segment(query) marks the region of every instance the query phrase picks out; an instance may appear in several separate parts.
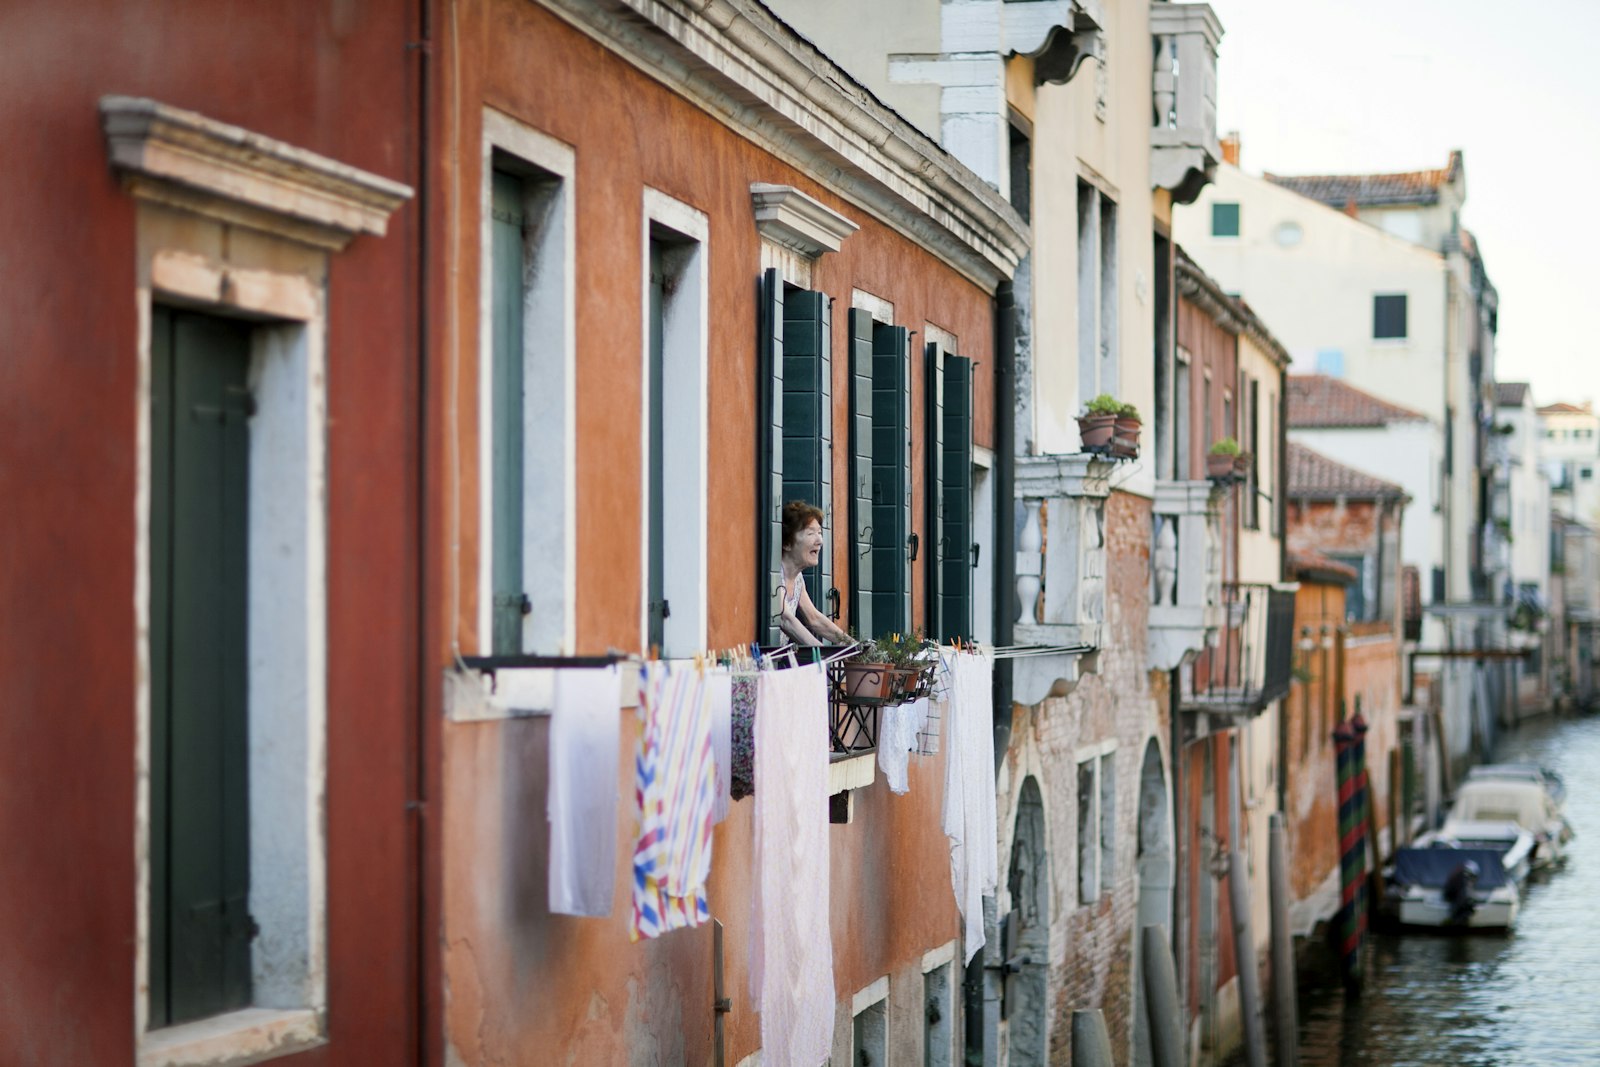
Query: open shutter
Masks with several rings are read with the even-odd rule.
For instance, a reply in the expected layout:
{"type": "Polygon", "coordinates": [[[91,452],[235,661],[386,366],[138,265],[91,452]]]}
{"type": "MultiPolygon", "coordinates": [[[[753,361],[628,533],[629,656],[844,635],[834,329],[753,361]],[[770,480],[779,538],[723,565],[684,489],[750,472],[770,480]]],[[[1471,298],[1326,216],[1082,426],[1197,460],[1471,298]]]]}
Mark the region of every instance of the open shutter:
{"type": "Polygon", "coordinates": [[[943,361],[942,385],[943,405],[942,449],[944,457],[941,502],[942,536],[940,541],[939,612],[943,639],[972,637],[973,570],[972,549],[975,540],[972,515],[973,429],[973,365],[970,359],[947,354],[943,361]]]}
{"type": "Polygon", "coordinates": [[[938,638],[945,637],[942,612],[941,575],[945,553],[943,516],[945,475],[944,426],[944,355],[938,342],[928,342],[925,347],[926,353],[924,451],[926,466],[924,552],[925,595],[925,625],[928,636],[938,638]]]}
{"type": "Polygon", "coordinates": [[[780,643],[776,619],[782,611],[782,544],[781,511],[783,500],[783,341],[784,337],[783,282],[776,268],[763,273],[759,286],[757,383],[758,393],[757,422],[757,521],[756,634],[758,641],[768,644],[780,643]]]}
{"type": "Polygon", "coordinates": [[[151,546],[151,650],[165,655],[152,665],[151,750],[150,1021],[153,1029],[249,1005],[251,997],[248,695],[249,409],[249,330],[237,322],[155,307],[152,317],[152,505],[151,546]]]}
{"type": "Polygon", "coordinates": [[[493,343],[491,381],[491,580],[492,584],[491,649],[494,654],[522,653],[524,583],[523,578],[523,336],[524,211],[522,182],[517,176],[497,171],[492,176],[492,305],[493,343]]]}
{"type": "Polygon", "coordinates": [[[827,613],[832,585],[832,540],[833,518],[831,475],[832,464],[831,317],[828,298],[820,292],[790,289],[784,301],[782,401],[783,407],[783,501],[801,500],[823,509],[823,543],[818,566],[805,571],[804,579],[813,605],[827,613]]]}
{"type": "Polygon", "coordinates": [[[907,632],[910,627],[910,557],[908,540],[911,534],[910,349],[908,331],[902,327],[875,324],[873,344],[873,577],[875,638],[889,632],[907,632]]]}
{"type": "Polygon", "coordinates": [[[873,563],[872,523],[873,519],[873,321],[869,312],[859,309],[849,311],[849,434],[850,466],[849,529],[850,533],[850,622],[858,636],[869,637],[879,632],[874,628],[873,563]]]}

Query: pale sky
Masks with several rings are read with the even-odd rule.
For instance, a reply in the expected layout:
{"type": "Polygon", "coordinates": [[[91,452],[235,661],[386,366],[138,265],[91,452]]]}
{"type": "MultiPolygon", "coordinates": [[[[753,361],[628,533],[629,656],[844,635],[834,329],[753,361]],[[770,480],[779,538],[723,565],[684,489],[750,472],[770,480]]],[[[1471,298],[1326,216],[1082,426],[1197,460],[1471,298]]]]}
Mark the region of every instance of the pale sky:
{"type": "Polygon", "coordinates": [[[1251,173],[1365,173],[1443,168],[1453,147],[1463,150],[1468,184],[1462,223],[1474,233],[1500,300],[1496,378],[1531,381],[1537,403],[1600,399],[1600,362],[1585,335],[1600,322],[1600,288],[1596,287],[1597,224],[1590,181],[1600,180],[1600,78],[1595,73],[1594,46],[1600,38],[1600,0],[1210,0],[1225,30],[1219,53],[1219,129],[1241,132],[1243,169],[1251,173]]]}

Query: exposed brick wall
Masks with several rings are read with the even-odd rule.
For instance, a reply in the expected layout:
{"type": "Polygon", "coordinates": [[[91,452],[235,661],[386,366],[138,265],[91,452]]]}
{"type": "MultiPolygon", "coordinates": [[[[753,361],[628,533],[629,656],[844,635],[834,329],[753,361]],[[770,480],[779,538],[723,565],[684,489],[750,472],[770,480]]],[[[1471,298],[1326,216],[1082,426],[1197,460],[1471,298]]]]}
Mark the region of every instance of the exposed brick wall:
{"type": "Polygon", "coordinates": [[[1015,710],[1012,739],[1000,780],[999,818],[1001,879],[999,910],[1002,915],[1012,906],[1004,880],[1010,859],[1017,798],[1026,775],[1037,777],[1044,801],[1049,856],[1051,1017],[1047,1021],[1051,1062],[1068,1062],[1072,1011],[1083,1007],[1103,1010],[1119,1064],[1132,1044],[1132,935],[1137,912],[1136,861],[1140,776],[1146,745],[1155,739],[1167,768],[1167,691],[1165,675],[1148,671],[1147,635],[1151,509],[1148,499],[1113,492],[1106,505],[1107,584],[1105,633],[1095,672],[1084,676],[1069,695],[1015,710]],[[1097,902],[1079,903],[1077,839],[1077,753],[1114,740],[1115,744],[1115,867],[1097,902]]]}

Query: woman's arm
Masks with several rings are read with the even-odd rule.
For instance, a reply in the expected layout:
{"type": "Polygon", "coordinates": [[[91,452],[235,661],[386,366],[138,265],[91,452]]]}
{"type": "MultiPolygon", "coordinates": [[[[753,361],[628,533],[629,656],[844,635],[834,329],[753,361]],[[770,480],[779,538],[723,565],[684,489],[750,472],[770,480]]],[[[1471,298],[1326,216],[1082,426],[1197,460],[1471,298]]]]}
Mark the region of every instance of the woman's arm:
{"type": "MultiPolygon", "coordinates": [[[[849,638],[845,631],[839,627],[812,604],[807,588],[802,580],[800,587],[800,594],[795,613],[808,629],[819,637],[833,643],[849,643],[849,638]]],[[[820,643],[815,641],[809,643],[820,643]]]]}
{"type": "Polygon", "coordinates": [[[790,609],[785,598],[783,609],[776,618],[781,632],[793,643],[800,646],[815,646],[821,643],[801,620],[800,613],[801,607],[806,601],[803,580],[796,579],[800,582],[801,600],[795,609],[790,609]]]}

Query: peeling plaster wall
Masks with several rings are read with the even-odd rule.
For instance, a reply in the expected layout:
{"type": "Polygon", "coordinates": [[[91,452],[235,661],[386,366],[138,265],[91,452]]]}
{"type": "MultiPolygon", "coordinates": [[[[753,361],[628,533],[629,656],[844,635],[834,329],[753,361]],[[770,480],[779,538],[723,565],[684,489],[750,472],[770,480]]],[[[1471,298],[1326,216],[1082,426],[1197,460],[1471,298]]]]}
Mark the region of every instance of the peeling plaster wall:
{"type": "Polygon", "coordinates": [[[1133,932],[1137,909],[1136,853],[1141,769],[1146,745],[1153,737],[1165,755],[1168,725],[1165,675],[1148,671],[1146,637],[1151,509],[1147,499],[1114,491],[1106,503],[1107,584],[1105,638],[1096,672],[1084,676],[1070,695],[1013,710],[1012,739],[997,782],[1002,882],[997,912],[1003,915],[1014,906],[1003,881],[1011,855],[1019,792],[1029,774],[1038,780],[1044,801],[1051,912],[1049,942],[1051,1004],[1046,1021],[1050,1062],[1070,1060],[1071,1012],[1078,1008],[1102,1008],[1116,1050],[1130,1048],[1132,1029],[1133,932]],[[1109,888],[1095,903],[1079,904],[1077,841],[1077,755],[1084,747],[1115,743],[1115,867],[1109,888]]]}

